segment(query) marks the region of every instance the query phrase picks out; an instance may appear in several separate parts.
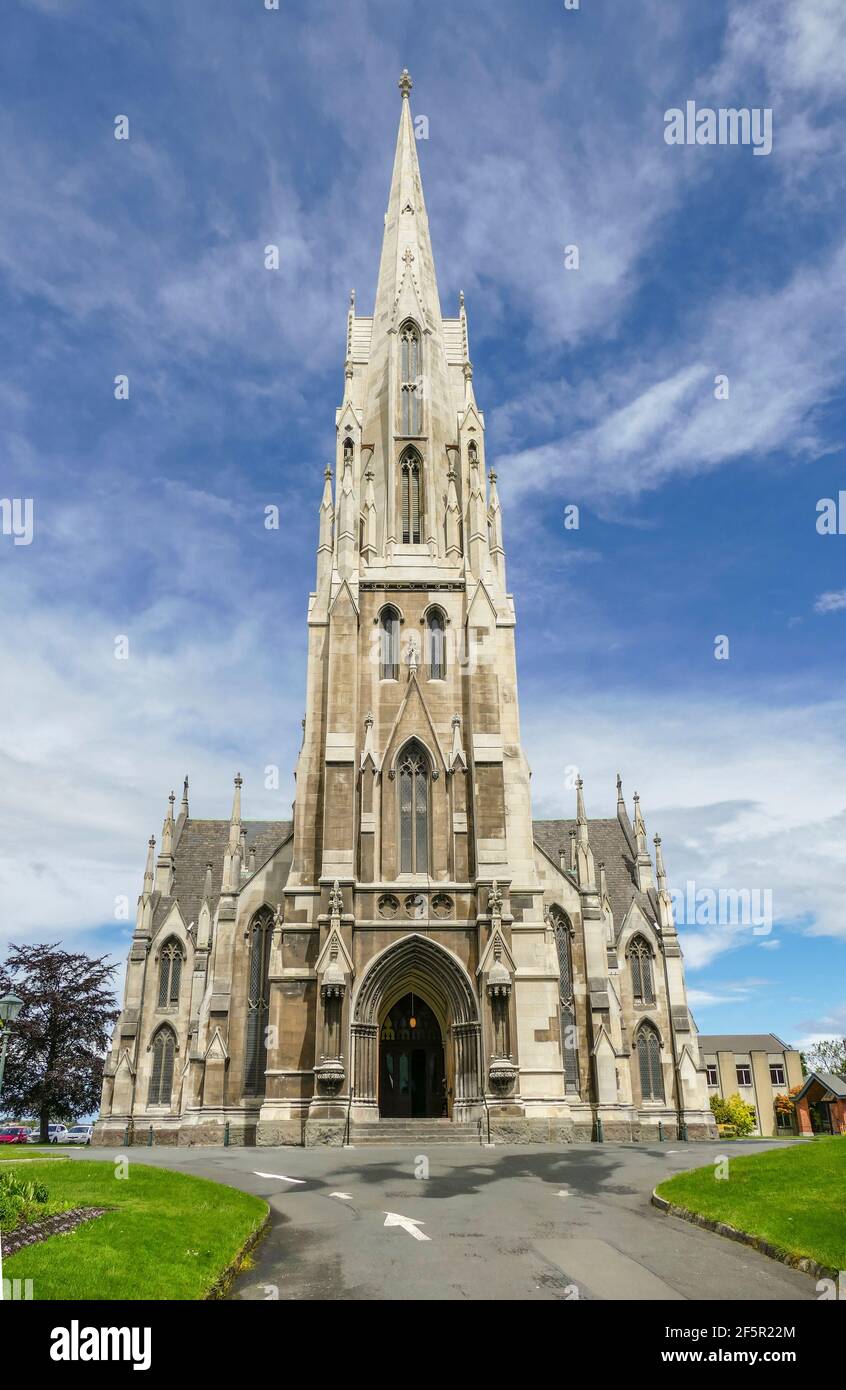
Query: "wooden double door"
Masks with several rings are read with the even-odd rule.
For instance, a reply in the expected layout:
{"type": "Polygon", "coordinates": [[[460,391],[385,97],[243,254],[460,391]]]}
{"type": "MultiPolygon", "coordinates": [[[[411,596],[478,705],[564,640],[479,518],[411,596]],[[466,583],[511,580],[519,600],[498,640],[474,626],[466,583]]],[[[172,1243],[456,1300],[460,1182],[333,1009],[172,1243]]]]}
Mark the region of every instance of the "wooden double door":
{"type": "Polygon", "coordinates": [[[417,996],[409,993],[396,1003],[382,1023],[380,1030],[380,1070],[379,1099],[380,1115],[385,1118],[439,1118],[447,1116],[447,1093],[443,1039],[439,1023],[431,1008],[417,996]]]}

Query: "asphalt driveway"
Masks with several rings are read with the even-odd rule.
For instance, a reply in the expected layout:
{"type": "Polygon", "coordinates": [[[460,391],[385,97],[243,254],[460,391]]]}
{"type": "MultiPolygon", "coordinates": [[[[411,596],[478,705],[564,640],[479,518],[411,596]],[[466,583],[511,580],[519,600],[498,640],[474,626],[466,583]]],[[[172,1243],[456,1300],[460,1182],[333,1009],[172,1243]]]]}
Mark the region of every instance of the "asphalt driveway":
{"type": "MultiPolygon", "coordinates": [[[[817,1297],[813,1279],[745,1247],[658,1212],[649,1202],[653,1186],[674,1172],[714,1162],[714,1144],[588,1145],[483,1148],[477,1145],[431,1146],[427,1153],[407,1148],[132,1148],[129,1159],[189,1171],[266,1197],[272,1210],[272,1227],[231,1289],[230,1298],[245,1300],[355,1299],[472,1299],[811,1300],[817,1297]]],[[[771,1147],[760,1143],[726,1145],[729,1157],[771,1147]]],[[[121,1151],[99,1149],[74,1152],[73,1157],[108,1158],[121,1151]]]]}

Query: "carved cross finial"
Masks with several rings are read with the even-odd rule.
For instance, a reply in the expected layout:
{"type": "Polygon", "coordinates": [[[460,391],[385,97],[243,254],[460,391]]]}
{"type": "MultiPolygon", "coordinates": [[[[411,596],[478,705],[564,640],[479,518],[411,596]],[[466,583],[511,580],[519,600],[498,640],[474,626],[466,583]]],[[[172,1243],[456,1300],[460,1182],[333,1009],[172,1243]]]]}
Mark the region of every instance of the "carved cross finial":
{"type": "Polygon", "coordinates": [[[343,909],[343,899],[338,880],[336,879],[330,892],[329,897],[330,912],[332,916],[340,916],[343,909]]]}
{"type": "Polygon", "coordinates": [[[402,96],[403,101],[407,99],[413,86],[413,82],[407,69],[403,69],[401,76],[398,83],[402,96]]]}
{"type": "Polygon", "coordinates": [[[410,266],[415,258],[413,250],[408,246],[402,256],[403,261],[410,266]]]}

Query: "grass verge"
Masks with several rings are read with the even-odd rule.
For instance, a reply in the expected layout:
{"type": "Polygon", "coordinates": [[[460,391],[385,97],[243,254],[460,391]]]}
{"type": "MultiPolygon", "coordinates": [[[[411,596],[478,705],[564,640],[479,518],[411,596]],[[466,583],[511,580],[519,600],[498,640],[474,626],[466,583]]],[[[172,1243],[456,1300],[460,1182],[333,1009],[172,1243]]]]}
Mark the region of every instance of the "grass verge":
{"type": "Polygon", "coordinates": [[[846,1136],[817,1139],[804,1145],[730,1158],[727,1179],[719,1180],[714,1165],[679,1174],[660,1184],[656,1190],[659,1196],[675,1205],[761,1238],[791,1258],[809,1258],[834,1269],[846,1269],[846,1136]]]}
{"type": "Polygon", "coordinates": [[[4,1262],[4,1278],[32,1280],[35,1300],[200,1300],[219,1286],[219,1281],[249,1239],[261,1228],[269,1209],[263,1200],[211,1181],[129,1161],[126,1178],[118,1178],[112,1162],[82,1160],[77,1162],[26,1164],[27,1178],[37,1178],[48,1184],[51,1202],[109,1208],[105,1215],[67,1235],[54,1236],[37,1245],[27,1247],[4,1262]]]}

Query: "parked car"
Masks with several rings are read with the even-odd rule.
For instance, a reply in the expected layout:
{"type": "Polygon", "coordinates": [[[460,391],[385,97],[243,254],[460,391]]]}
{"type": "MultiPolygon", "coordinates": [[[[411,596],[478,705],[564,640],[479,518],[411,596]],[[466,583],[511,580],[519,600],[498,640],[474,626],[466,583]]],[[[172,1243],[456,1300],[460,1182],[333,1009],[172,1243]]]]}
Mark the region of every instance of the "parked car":
{"type": "Polygon", "coordinates": [[[28,1132],[27,1128],[21,1125],[11,1124],[0,1125],[0,1143],[7,1144],[26,1143],[28,1139],[28,1132]]]}
{"type": "Polygon", "coordinates": [[[77,1124],[70,1128],[62,1142],[67,1143],[76,1143],[88,1145],[91,1141],[93,1130],[93,1125],[89,1124],[77,1124]]]}

